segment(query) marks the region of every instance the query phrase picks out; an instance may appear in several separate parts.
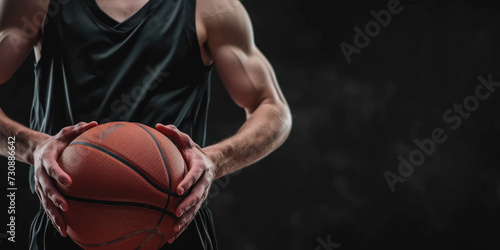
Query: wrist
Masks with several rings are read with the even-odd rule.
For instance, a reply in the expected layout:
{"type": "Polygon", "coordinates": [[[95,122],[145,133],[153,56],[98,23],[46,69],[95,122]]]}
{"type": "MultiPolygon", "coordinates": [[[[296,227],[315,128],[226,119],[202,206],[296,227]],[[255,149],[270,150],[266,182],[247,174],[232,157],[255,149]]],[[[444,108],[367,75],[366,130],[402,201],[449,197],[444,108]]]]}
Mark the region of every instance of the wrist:
{"type": "Polygon", "coordinates": [[[22,138],[26,140],[25,144],[26,146],[26,153],[23,160],[29,164],[34,165],[35,157],[37,151],[41,148],[42,148],[46,141],[50,139],[51,137],[50,135],[36,131],[32,130],[29,130],[21,135],[20,138],[22,138]]]}
{"type": "Polygon", "coordinates": [[[214,176],[214,179],[218,179],[218,178],[222,177],[220,169],[221,169],[221,158],[222,153],[217,148],[215,145],[211,145],[202,149],[207,158],[211,161],[212,165],[212,172],[214,176]]]}

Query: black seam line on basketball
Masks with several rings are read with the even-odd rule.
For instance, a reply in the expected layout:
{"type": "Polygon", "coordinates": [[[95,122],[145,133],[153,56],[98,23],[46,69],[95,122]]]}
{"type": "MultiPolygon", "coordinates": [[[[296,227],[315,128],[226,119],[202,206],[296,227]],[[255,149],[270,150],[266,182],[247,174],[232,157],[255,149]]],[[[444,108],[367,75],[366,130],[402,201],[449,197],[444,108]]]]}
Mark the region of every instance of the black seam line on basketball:
{"type": "MultiPolygon", "coordinates": [[[[135,249],[138,250],[140,249],[147,243],[154,233],[155,232],[150,232],[150,233],[147,239],[145,240],[144,241],[140,246],[135,249]]],[[[155,229],[156,231],[156,226],[155,229]]]]}
{"type": "MultiPolygon", "coordinates": [[[[161,156],[167,173],[168,183],[169,186],[168,189],[170,193],[172,189],[171,186],[171,178],[169,170],[165,157],[163,150],[154,136],[144,127],[142,125],[136,124],[136,125],[140,127],[147,132],[154,141],[159,151],[161,156]]],[[[155,229],[157,229],[161,223],[164,217],[164,215],[162,215],[158,221],[157,225],[156,225],[155,229]]],[[[167,199],[165,207],[165,210],[167,210],[170,202],[170,195],[167,199]]]]}
{"type": "Polygon", "coordinates": [[[79,244],[86,246],[90,246],[90,247],[94,246],[96,247],[100,246],[104,246],[116,243],[126,239],[134,235],[147,232],[155,232],[160,234],[162,238],[162,243],[165,237],[161,231],[158,231],[146,229],[144,230],[140,230],[127,235],[117,239],[109,241],[110,242],[92,244],[84,243],[74,240],[76,239],[71,239],[74,241],[79,244]]]}
{"type": "Polygon", "coordinates": [[[101,200],[91,199],[76,197],[65,195],[62,196],[66,198],[66,199],[84,203],[88,203],[105,205],[120,206],[139,207],[154,210],[159,212],[163,214],[167,214],[168,215],[176,220],[179,219],[175,214],[163,208],[147,204],[141,203],[131,202],[117,201],[101,200]]]}
{"type": "Polygon", "coordinates": [[[168,183],[169,186],[168,191],[171,192],[171,178],[168,166],[166,160],[163,150],[159,144],[159,143],[155,137],[145,128],[141,125],[137,124],[136,125],[140,127],[147,132],[154,141],[157,147],[160,152],[164,165],[165,168],[167,173],[168,183]]]}
{"type": "Polygon", "coordinates": [[[145,175],[145,174],[132,164],[115,154],[103,148],[93,144],[85,142],[74,142],[69,145],[69,146],[78,144],[91,147],[109,155],[117,160],[121,162],[133,170],[137,173],[143,178],[151,185],[155,188],[163,193],[176,197],[180,197],[178,194],[170,192],[170,191],[161,187],[155,183],[145,175]]]}

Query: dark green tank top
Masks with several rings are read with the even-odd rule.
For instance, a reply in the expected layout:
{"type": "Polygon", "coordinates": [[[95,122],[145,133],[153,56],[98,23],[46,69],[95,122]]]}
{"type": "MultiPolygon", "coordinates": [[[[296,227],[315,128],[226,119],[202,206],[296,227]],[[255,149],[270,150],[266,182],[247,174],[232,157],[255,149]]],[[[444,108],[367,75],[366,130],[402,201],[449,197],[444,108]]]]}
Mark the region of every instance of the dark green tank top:
{"type": "Polygon", "coordinates": [[[151,126],[159,122],[166,124],[174,124],[182,131],[190,135],[195,142],[204,147],[209,95],[209,81],[211,68],[204,65],[201,58],[195,23],[196,0],[151,0],[135,14],[120,24],[102,11],[94,0],[73,0],[71,1],[52,1],[47,17],[40,60],[35,66],[36,81],[31,116],[31,128],[45,133],[54,134],[64,127],[83,121],[89,122],[94,120],[100,123],[119,120],[138,122],[151,126]]]}

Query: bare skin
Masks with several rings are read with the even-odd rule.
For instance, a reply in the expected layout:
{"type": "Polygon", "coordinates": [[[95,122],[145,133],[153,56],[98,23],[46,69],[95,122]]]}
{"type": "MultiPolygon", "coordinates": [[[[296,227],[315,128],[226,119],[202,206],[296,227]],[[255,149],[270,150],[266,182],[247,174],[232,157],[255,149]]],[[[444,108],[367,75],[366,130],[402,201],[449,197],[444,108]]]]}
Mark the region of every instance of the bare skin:
{"type": "MultiPolygon", "coordinates": [[[[227,90],[235,103],[246,111],[247,119],[234,135],[216,144],[201,149],[186,135],[173,126],[157,124],[155,128],[175,141],[189,167],[189,172],[177,189],[179,194],[190,193],[177,208],[175,212],[180,218],[173,227],[176,233],[169,241],[171,243],[182,233],[191,222],[207,196],[211,183],[216,179],[245,167],[263,158],[282,144],[288,136],[292,122],[289,108],[278,84],[271,65],[254,44],[253,32],[250,19],[241,3],[236,0],[198,0],[196,14],[196,26],[203,62],[207,65],[214,64],[227,90]]],[[[17,159],[34,165],[35,169],[36,191],[49,216],[62,235],[66,237],[66,224],[62,218],[60,210],[68,210],[67,203],[54,187],[51,178],[67,186],[71,186],[71,179],[57,164],[57,158],[72,139],[97,123],[83,123],[63,129],[59,134],[52,136],[31,130],[11,120],[0,109],[0,154],[7,155],[7,137],[15,135],[17,140],[23,143],[16,143],[18,154],[17,159]]],[[[30,38],[22,29],[22,23],[18,21],[19,16],[31,16],[40,11],[47,11],[46,6],[34,5],[31,0],[0,1],[0,84],[8,80],[33,48],[38,56],[43,32],[36,38],[30,38]],[[25,37],[25,45],[19,46],[12,41],[15,36],[25,37]],[[18,53],[11,53],[13,44],[19,47],[18,53]]],[[[111,17],[120,22],[129,18],[147,2],[146,0],[97,0],[98,6],[111,17]]],[[[37,25],[41,30],[42,21],[37,25]]]]}
{"type": "Polygon", "coordinates": [[[96,0],[96,2],[100,8],[112,18],[119,22],[123,22],[129,18],[143,7],[149,0],[124,0],[120,1],[100,0],[96,0]]]}

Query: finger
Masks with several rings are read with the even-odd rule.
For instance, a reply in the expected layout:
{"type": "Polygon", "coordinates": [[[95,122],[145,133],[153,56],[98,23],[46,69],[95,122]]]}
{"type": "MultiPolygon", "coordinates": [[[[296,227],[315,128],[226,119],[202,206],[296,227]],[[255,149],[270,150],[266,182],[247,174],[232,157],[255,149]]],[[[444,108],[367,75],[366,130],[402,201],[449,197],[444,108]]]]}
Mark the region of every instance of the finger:
{"type": "Polygon", "coordinates": [[[187,228],[190,224],[194,218],[197,212],[201,206],[201,203],[200,206],[197,206],[192,208],[183,216],[178,220],[174,226],[174,230],[175,234],[168,240],[169,244],[172,244],[187,228]]]}
{"type": "Polygon", "coordinates": [[[38,182],[40,186],[41,190],[41,194],[39,195],[46,197],[51,200],[53,204],[61,209],[61,210],[65,211],[69,208],[68,207],[67,203],[63,196],[59,193],[57,189],[55,188],[51,178],[45,173],[45,169],[43,168],[38,168],[37,170],[37,174],[38,182]]]}
{"type": "Polygon", "coordinates": [[[40,201],[43,206],[46,213],[54,226],[59,232],[61,236],[66,237],[67,233],[66,231],[67,229],[67,225],[64,220],[59,210],[43,193],[40,183],[37,183],[36,186],[35,191],[39,197],[40,201]]]}
{"type": "Polygon", "coordinates": [[[72,180],[70,176],[63,170],[55,159],[59,158],[54,156],[52,157],[47,157],[43,159],[43,165],[48,175],[61,184],[67,187],[70,187],[72,183],[72,180]]]}
{"type": "Polygon", "coordinates": [[[96,121],[92,121],[89,123],[82,122],[81,129],[80,127],[78,132],[80,132],[81,133],[86,131],[94,127],[98,126],[98,123],[96,121]]]}
{"type": "Polygon", "coordinates": [[[44,199],[41,195],[41,190],[40,192],[41,188],[40,189],[39,184],[37,181],[35,184],[35,192],[39,198],[40,202],[43,203],[42,200],[44,199]]]}
{"type": "MultiPolygon", "coordinates": [[[[171,244],[186,230],[189,224],[186,224],[186,225],[182,227],[182,229],[178,232],[173,235],[175,236],[173,236],[169,239],[168,243],[171,244]]],[[[191,221],[190,222],[191,224],[191,221]]]]}
{"type": "Polygon", "coordinates": [[[179,130],[173,125],[163,125],[159,123],[155,126],[157,130],[173,140],[177,146],[178,147],[186,147],[190,146],[191,138],[190,140],[189,136],[183,133],[179,130]]]}
{"type": "Polygon", "coordinates": [[[64,143],[56,145],[56,150],[51,151],[49,154],[42,158],[43,165],[44,165],[46,170],[49,175],[63,185],[70,187],[72,182],[71,177],[63,171],[57,162],[57,160],[64,150],[69,143],[75,138],[82,133],[91,128],[97,126],[97,122],[93,122],[89,123],[81,122],[74,126],[66,127],[60,131],[58,135],[58,139],[64,143]]]}
{"type": "Polygon", "coordinates": [[[83,122],[81,122],[73,126],[66,127],[61,130],[59,135],[68,143],[73,140],[81,134],[86,131],[98,125],[97,122],[93,121],[89,123],[83,122]]]}
{"type": "Polygon", "coordinates": [[[205,178],[203,178],[200,182],[196,184],[187,197],[177,206],[176,213],[177,216],[180,217],[187,211],[193,207],[194,206],[201,203],[202,202],[204,197],[208,191],[209,186],[209,181],[205,178]]]}
{"type": "Polygon", "coordinates": [[[60,211],[55,205],[50,202],[46,202],[44,207],[46,212],[51,220],[56,229],[58,230],[62,237],[66,237],[67,235],[67,225],[62,216],[60,211]]]}
{"type": "Polygon", "coordinates": [[[60,230],[52,220],[51,218],[51,222],[54,227],[60,234],[62,237],[62,234],[60,230]]]}
{"type": "Polygon", "coordinates": [[[184,195],[184,193],[188,190],[200,179],[204,172],[204,171],[201,167],[197,167],[196,164],[194,167],[190,168],[188,172],[181,182],[179,184],[177,187],[177,193],[180,195],[184,195]]]}

